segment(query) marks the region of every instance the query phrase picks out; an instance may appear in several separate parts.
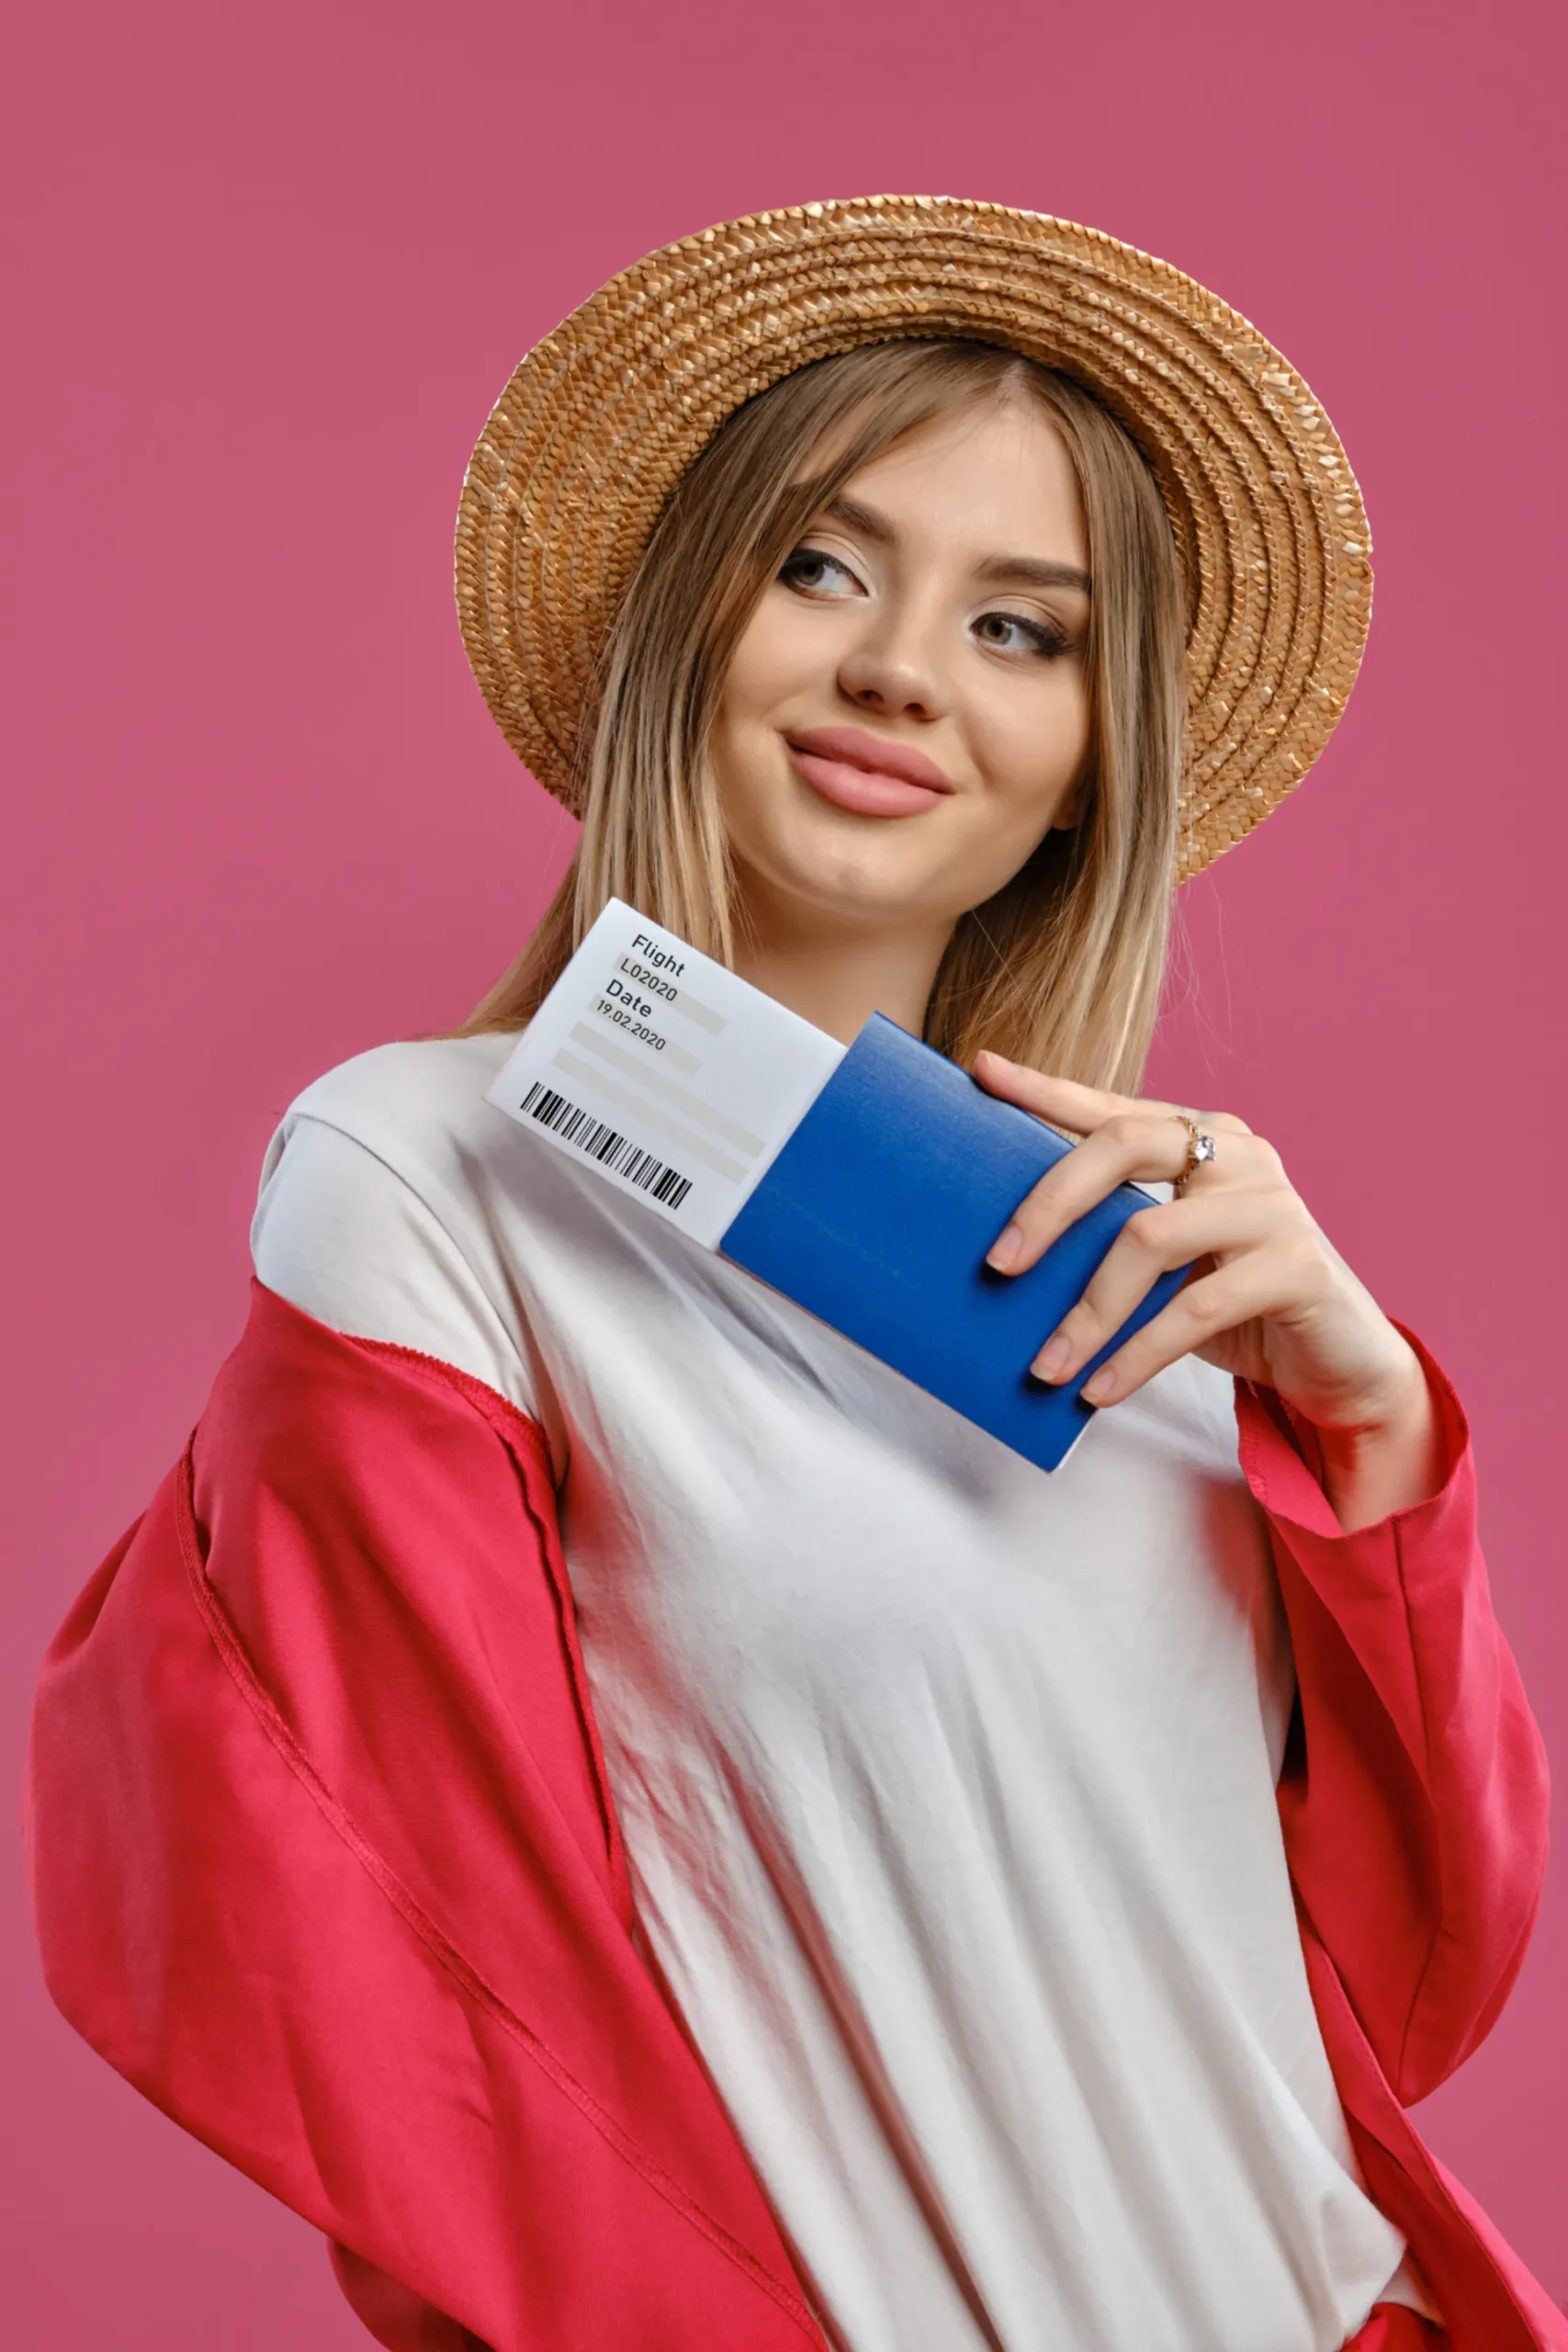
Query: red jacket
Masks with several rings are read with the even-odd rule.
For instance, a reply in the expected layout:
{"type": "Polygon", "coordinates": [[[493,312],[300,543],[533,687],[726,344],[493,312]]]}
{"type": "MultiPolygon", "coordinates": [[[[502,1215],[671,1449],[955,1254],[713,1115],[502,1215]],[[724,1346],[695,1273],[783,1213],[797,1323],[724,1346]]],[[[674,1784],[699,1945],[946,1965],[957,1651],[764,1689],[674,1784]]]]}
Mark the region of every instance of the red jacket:
{"type": "MultiPolygon", "coordinates": [[[[629,1887],[576,1641],[548,1462],[539,1429],[481,1384],[432,1359],[335,1335],[257,1286],[248,1331],[223,1370],[186,1455],[81,1596],[46,1660],[34,1724],[29,1805],[38,1924],[51,1993],[76,2029],[148,2098],[335,2239],[341,2280],[373,2334],[407,2352],[799,2352],[821,2344],[776,2226],[716,2095],[637,1953],[629,1887]]],[[[1294,1647],[1301,1708],[1279,1800],[1315,2007],[1370,2194],[1411,2242],[1459,2352],[1568,2352],[1568,2323],[1418,2139],[1403,2110],[1457,2067],[1492,2024],[1522,1958],[1543,1867],[1547,1795],[1541,1747],[1486,1595],[1462,1417],[1438,1375],[1452,1468],[1438,1498],[1354,1536],[1340,1532],[1273,1399],[1242,1392],[1243,1468],[1269,1521],[1294,1647]]]]}

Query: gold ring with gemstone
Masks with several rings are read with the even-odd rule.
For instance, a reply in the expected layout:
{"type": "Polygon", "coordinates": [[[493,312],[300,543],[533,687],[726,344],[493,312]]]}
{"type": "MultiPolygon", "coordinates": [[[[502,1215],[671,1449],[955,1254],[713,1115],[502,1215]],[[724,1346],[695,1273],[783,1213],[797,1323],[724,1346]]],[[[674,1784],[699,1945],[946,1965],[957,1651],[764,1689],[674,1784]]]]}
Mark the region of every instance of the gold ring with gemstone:
{"type": "Polygon", "coordinates": [[[1180,1193],[1199,1166],[1215,1160],[1217,1157],[1217,1148],[1214,1136],[1200,1128],[1195,1118],[1188,1112],[1177,1110],[1170,1114],[1171,1118],[1186,1129],[1189,1140],[1186,1164],[1175,1182],[1175,1191],[1180,1193]]]}

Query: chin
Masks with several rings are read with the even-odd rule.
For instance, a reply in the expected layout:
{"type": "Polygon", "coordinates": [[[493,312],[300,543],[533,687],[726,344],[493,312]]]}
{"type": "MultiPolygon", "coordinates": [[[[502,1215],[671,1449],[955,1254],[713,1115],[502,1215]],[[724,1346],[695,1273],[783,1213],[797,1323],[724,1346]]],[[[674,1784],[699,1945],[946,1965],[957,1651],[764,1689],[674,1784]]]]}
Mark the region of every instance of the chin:
{"type": "Polygon", "coordinates": [[[812,839],[795,840],[751,864],[750,870],[766,895],[803,904],[841,922],[876,923],[900,920],[953,920],[978,898],[954,905],[952,860],[914,842],[876,837],[848,841],[837,827],[811,829],[812,839]]]}

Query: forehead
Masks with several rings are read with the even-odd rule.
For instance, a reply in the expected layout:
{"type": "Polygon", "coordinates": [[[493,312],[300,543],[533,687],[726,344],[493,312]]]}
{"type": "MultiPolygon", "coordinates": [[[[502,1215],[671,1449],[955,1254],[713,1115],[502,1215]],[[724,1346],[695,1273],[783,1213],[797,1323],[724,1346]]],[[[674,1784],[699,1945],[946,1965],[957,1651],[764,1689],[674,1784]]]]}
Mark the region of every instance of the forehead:
{"type": "Polygon", "coordinates": [[[868,460],[843,485],[846,495],[883,513],[905,534],[918,534],[923,525],[983,547],[987,555],[1004,546],[1012,552],[1084,562],[1088,559],[1081,496],[1067,443],[1051,417],[1032,399],[1015,397],[964,402],[919,425],[868,460]]]}

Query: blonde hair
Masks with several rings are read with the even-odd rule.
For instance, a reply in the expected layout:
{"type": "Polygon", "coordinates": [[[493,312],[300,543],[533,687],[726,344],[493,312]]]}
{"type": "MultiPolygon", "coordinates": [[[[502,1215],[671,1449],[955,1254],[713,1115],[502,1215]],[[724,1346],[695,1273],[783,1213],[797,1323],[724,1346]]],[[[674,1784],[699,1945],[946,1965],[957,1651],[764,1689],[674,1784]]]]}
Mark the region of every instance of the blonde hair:
{"type": "Polygon", "coordinates": [[[1094,587],[1088,659],[1092,745],[1072,831],[1052,831],[1000,891],[960,918],[937,975],[923,1031],[929,1043],[966,1066],[982,1046],[1056,1073],[1126,1091],[1137,1088],[1157,1012],[1173,883],[1185,711],[1182,590],[1172,531],[1152,475],[1127,435],[1083,386],[1013,354],[976,341],[874,343],[799,370],[746,403],[718,429],[673,491],[622,605],[603,660],[583,761],[585,821],[576,855],[524,954],[478,1007],[461,1034],[515,1029],[529,1018],[609,898],[618,897],[720,962],[734,963],[736,920],[733,874],[706,747],[729,660],[765,589],[818,510],[860,469],[906,433],[964,403],[1023,397],[1036,401],[1064,437],[1083,495],[1094,587]]]}

